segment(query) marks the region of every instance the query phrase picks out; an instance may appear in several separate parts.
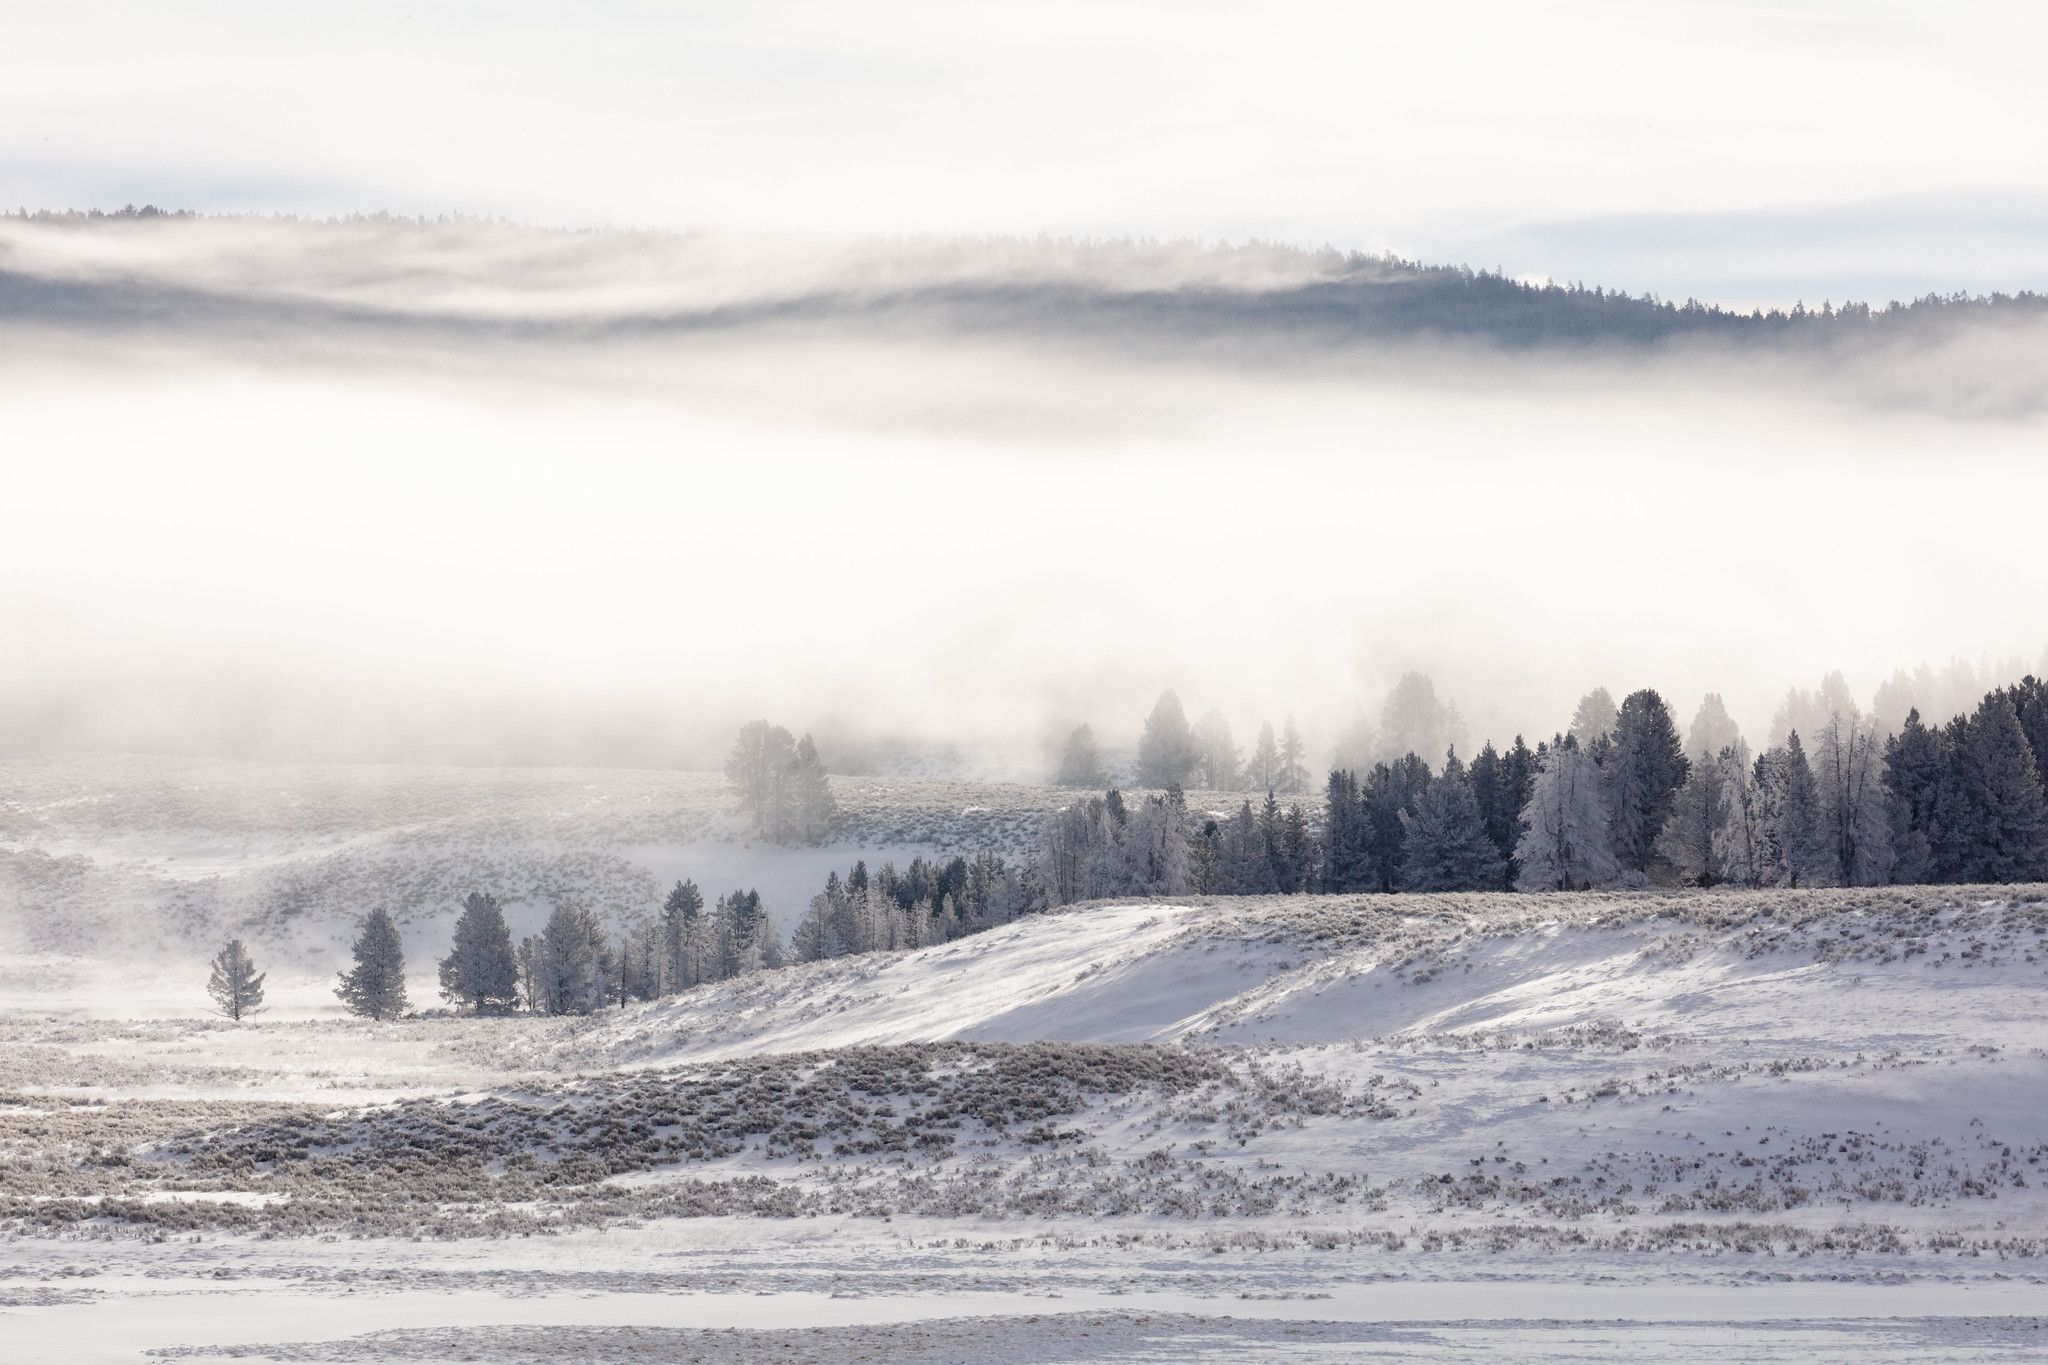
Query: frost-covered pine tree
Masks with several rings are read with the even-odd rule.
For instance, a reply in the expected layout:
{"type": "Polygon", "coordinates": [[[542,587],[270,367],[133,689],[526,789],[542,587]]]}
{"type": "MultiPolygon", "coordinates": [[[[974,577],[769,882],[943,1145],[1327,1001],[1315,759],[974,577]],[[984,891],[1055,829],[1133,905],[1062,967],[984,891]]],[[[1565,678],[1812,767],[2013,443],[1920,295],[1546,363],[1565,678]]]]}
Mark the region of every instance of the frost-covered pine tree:
{"type": "Polygon", "coordinates": [[[1162,693],[1144,725],[1138,748],[1137,773],[1140,785],[1160,789],[1184,785],[1200,761],[1192,732],[1176,693],[1169,689],[1162,693]]]}
{"type": "Polygon", "coordinates": [[[451,953],[438,964],[442,998],[476,1013],[495,1013],[514,1007],[518,1000],[518,968],[508,927],[495,895],[473,892],[467,896],[455,926],[451,953]]]}
{"type": "Polygon", "coordinates": [[[667,994],[689,989],[704,981],[706,948],[703,920],[704,900],[694,880],[680,880],[665,899],[659,922],[659,937],[662,953],[662,991],[667,994]]]}
{"type": "Polygon", "coordinates": [[[539,985],[545,1013],[560,1015],[587,1015],[602,1009],[611,999],[615,962],[608,938],[593,913],[575,901],[556,904],[543,934],[545,950],[540,956],[546,972],[539,985]]]}
{"type": "Polygon", "coordinates": [[[1623,870],[1646,875],[1656,857],[1658,841],[1690,769],[1668,708],[1657,692],[1644,688],[1624,698],[1614,725],[1612,754],[1603,767],[1603,795],[1610,821],[1610,847],[1623,870]]]}
{"type": "Polygon", "coordinates": [[[1171,785],[1164,794],[1148,796],[1132,813],[1124,833],[1122,848],[1126,869],[1121,881],[1121,894],[1181,896],[1192,889],[1190,848],[1185,799],[1179,788],[1171,785]]]}
{"type": "Polygon", "coordinates": [[[2033,757],[2012,701],[2004,692],[1988,694],[1971,719],[1956,761],[1968,831],[1961,873],[1965,881],[1998,883],[2041,879],[2048,874],[2048,808],[2033,757]]]}
{"type": "Polygon", "coordinates": [[[378,1020],[393,1020],[410,1008],[405,987],[402,943],[395,924],[381,906],[365,916],[353,947],[354,968],[340,976],[336,994],[352,1013],[378,1020]]]}
{"type": "Polygon", "coordinates": [[[263,1009],[265,974],[258,974],[241,940],[237,938],[229,941],[212,959],[208,990],[220,1014],[236,1021],[263,1009]]]}
{"type": "Polygon", "coordinates": [[[1264,722],[1261,726],[1254,752],[1248,764],[1246,778],[1251,791],[1277,790],[1281,780],[1281,757],[1270,722],[1264,722]]]}
{"type": "Polygon", "coordinates": [[[805,916],[792,931],[790,957],[798,963],[824,960],[844,955],[848,950],[841,937],[841,927],[847,916],[847,900],[844,888],[837,871],[829,872],[825,890],[812,898],[805,916]]]}
{"type": "Polygon", "coordinates": [[[1237,790],[1240,779],[1239,756],[1228,720],[1218,711],[1212,708],[1198,720],[1193,729],[1193,740],[1199,759],[1198,766],[1202,784],[1206,789],[1220,791],[1237,790]]]}
{"type": "Polygon", "coordinates": [[[838,808],[830,787],[827,773],[812,736],[806,733],[796,744],[792,761],[793,826],[785,835],[786,841],[814,845],[828,837],[838,818],[838,808]]]}
{"type": "Polygon", "coordinates": [[[1608,690],[1603,687],[1597,687],[1580,699],[1567,733],[1584,752],[1601,736],[1612,736],[1618,719],[1618,711],[1608,690]]]}
{"type": "Polygon", "coordinates": [[[741,811],[751,816],[755,835],[779,839],[788,825],[797,744],[788,730],[759,719],[743,726],[723,768],[741,811]]]}
{"type": "Polygon", "coordinates": [[[1063,787],[1093,789],[1107,786],[1108,779],[1102,763],[1100,749],[1090,726],[1084,723],[1076,727],[1070,734],[1065,744],[1053,784],[1063,787]]]}
{"type": "Polygon", "coordinates": [[[1417,892],[1496,890],[1501,886],[1505,862],[1487,830],[1466,769],[1453,750],[1448,753],[1442,773],[1431,779],[1412,814],[1402,812],[1405,835],[1403,890],[1417,892]]]}
{"type": "Polygon", "coordinates": [[[1909,707],[1903,722],[1886,743],[1883,774],[1894,859],[1892,879],[1900,884],[1917,884],[1942,879],[1936,865],[1935,850],[1945,791],[1953,781],[1953,760],[1941,730],[1926,727],[1917,707],[1909,707]]]}
{"type": "Polygon", "coordinates": [[[1619,867],[1608,845],[1608,817],[1601,801],[1599,772],[1572,737],[1561,736],[1540,753],[1529,802],[1522,815],[1523,833],[1517,844],[1518,888],[1525,891],[1583,890],[1612,881],[1619,867]]]}
{"type": "Polygon", "coordinates": [[[1776,855],[1777,883],[1793,887],[1812,886],[1825,860],[1820,844],[1819,801],[1815,777],[1797,730],[1789,731],[1784,747],[1770,752],[1767,774],[1774,788],[1770,802],[1774,817],[1770,826],[1771,842],[1776,855]]]}
{"type": "Polygon", "coordinates": [[[1719,693],[1707,693],[1703,699],[1689,727],[1685,748],[1686,756],[1696,765],[1713,765],[1723,750],[1742,743],[1740,731],[1726,709],[1719,693]]]}
{"type": "Polygon", "coordinates": [[[1308,771],[1305,764],[1306,748],[1293,717],[1289,715],[1285,720],[1279,751],[1279,764],[1278,781],[1268,788],[1283,794],[1300,793],[1308,783],[1308,771]]]}
{"type": "MultiPolygon", "coordinates": [[[[1722,861],[1726,843],[1724,827],[1730,815],[1726,771],[1719,762],[1709,759],[1693,762],[1684,786],[1677,793],[1670,816],[1659,839],[1658,851],[1688,883],[1706,887],[1731,878],[1722,861]]],[[[1723,753],[1733,753],[1732,748],[1724,748],[1723,753]]]]}
{"type": "Polygon", "coordinates": [[[1723,878],[1741,886],[1756,888],[1769,884],[1775,868],[1768,832],[1769,808],[1746,744],[1739,739],[1721,750],[1713,766],[1720,782],[1725,815],[1714,839],[1713,854],[1723,878]]]}

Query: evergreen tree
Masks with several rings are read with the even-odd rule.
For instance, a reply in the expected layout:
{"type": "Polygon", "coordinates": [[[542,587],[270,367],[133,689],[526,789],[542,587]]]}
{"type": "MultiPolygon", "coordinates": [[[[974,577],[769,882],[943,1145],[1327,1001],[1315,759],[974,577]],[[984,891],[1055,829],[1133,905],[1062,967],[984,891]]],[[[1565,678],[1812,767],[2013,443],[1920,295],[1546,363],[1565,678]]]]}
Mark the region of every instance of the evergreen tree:
{"type": "Polygon", "coordinates": [[[1240,774],[1239,756],[1229,724],[1219,711],[1212,709],[1204,714],[1194,727],[1192,739],[1198,755],[1198,765],[1203,785],[1206,789],[1220,791],[1239,790],[1240,774]]]}
{"type": "Polygon", "coordinates": [[[1282,760],[1270,721],[1261,725],[1255,750],[1247,769],[1246,777],[1251,790],[1264,791],[1277,790],[1281,782],[1282,760]]]}
{"type": "Polygon", "coordinates": [[[352,1013],[378,1020],[395,1019],[409,1008],[405,987],[402,943],[394,922],[383,908],[377,908],[366,916],[353,946],[354,968],[340,976],[336,994],[352,1013]]]}
{"type": "Polygon", "coordinates": [[[1784,749],[1772,751],[1773,762],[1769,771],[1777,787],[1774,800],[1775,814],[1772,843],[1777,854],[1779,876],[1783,884],[1794,887],[1814,885],[1815,875],[1823,860],[1820,846],[1819,799],[1814,775],[1797,731],[1790,731],[1784,749]]]}
{"type": "Polygon", "coordinates": [[[1271,789],[1283,794],[1300,793],[1308,783],[1308,773],[1305,763],[1306,752],[1304,743],[1293,718],[1290,714],[1285,721],[1279,752],[1280,765],[1277,783],[1271,784],[1271,789]]]}
{"type": "Polygon", "coordinates": [[[263,1010],[265,974],[258,974],[241,940],[237,938],[229,941],[212,959],[208,990],[216,1005],[217,1012],[235,1021],[263,1010]]]}
{"type": "Polygon", "coordinates": [[[1489,741],[1470,767],[1469,776],[1488,836],[1502,855],[1503,866],[1502,890],[1513,889],[1517,869],[1513,852],[1521,834],[1520,813],[1526,804],[1535,770],[1534,756],[1519,734],[1506,754],[1497,754],[1489,741]]]}
{"type": "Polygon", "coordinates": [[[1090,726],[1083,724],[1076,727],[1068,737],[1054,781],[1057,786],[1092,789],[1107,786],[1108,779],[1102,763],[1100,751],[1090,726]]]}
{"type": "Polygon", "coordinates": [[[1686,757],[1696,766],[1712,766],[1724,750],[1741,743],[1740,731],[1726,709],[1719,693],[1707,693],[1689,727],[1685,748],[1686,757]]]}
{"type": "Polygon", "coordinates": [[[1358,782],[1352,773],[1333,770],[1327,780],[1322,847],[1323,859],[1319,877],[1320,889],[1326,893],[1352,892],[1371,889],[1372,871],[1370,856],[1370,826],[1358,782]]]}
{"type": "Polygon", "coordinates": [[[1722,785],[1722,801],[1726,813],[1715,841],[1714,855],[1726,880],[1752,889],[1768,885],[1773,875],[1774,862],[1769,834],[1770,812],[1758,776],[1760,769],[1751,762],[1746,744],[1739,740],[1721,750],[1714,763],[1722,785]]]}
{"type": "Polygon", "coordinates": [[[812,736],[806,733],[796,745],[792,762],[792,777],[794,825],[784,836],[786,840],[806,844],[819,844],[829,835],[838,817],[838,808],[829,784],[827,773],[812,736]]]}
{"type": "Polygon", "coordinates": [[[518,968],[508,927],[496,897],[474,891],[468,895],[454,929],[452,952],[438,964],[442,998],[480,1014],[497,1012],[514,1007],[518,1001],[518,968]]]}
{"type": "Polygon", "coordinates": [[[1951,780],[1951,757],[1942,731],[1927,728],[1916,706],[1909,709],[1901,729],[1886,742],[1883,777],[1895,859],[1891,877],[1898,884],[1916,884],[1942,880],[1936,865],[1935,841],[1939,836],[1940,801],[1951,780]]]}
{"type": "Polygon", "coordinates": [[[607,937],[595,917],[586,907],[573,902],[556,904],[541,938],[545,949],[537,955],[536,966],[542,974],[537,984],[542,1012],[559,1015],[587,1015],[602,1009],[611,997],[611,982],[617,966],[607,937]]]}
{"type": "Polygon", "coordinates": [[[1185,895],[1192,887],[1185,799],[1179,787],[1171,787],[1163,794],[1148,796],[1130,816],[1122,846],[1128,867],[1121,879],[1120,893],[1135,895],[1185,895]]]}
{"type": "Polygon", "coordinates": [[[2036,770],[2044,784],[2048,786],[2048,682],[2029,674],[2021,682],[2006,689],[2007,698],[2013,706],[2021,728],[2027,739],[2036,770]]]}
{"type": "Polygon", "coordinates": [[[1603,765],[1604,798],[1609,814],[1611,848],[1622,869],[1646,874],[1656,856],[1657,844],[1690,768],[1667,707],[1655,690],[1643,689],[1629,695],[1622,703],[1615,724],[1612,757],[1603,765]]]}
{"type": "MultiPolygon", "coordinates": [[[[1679,792],[1658,844],[1660,854],[1672,864],[1686,882],[1707,888],[1729,877],[1722,863],[1726,845],[1725,826],[1730,813],[1726,774],[1721,764],[1711,759],[1693,763],[1685,784],[1679,792]]],[[[1732,747],[1721,752],[1733,753],[1732,747]]]]}
{"type": "Polygon", "coordinates": [[[743,726],[725,763],[724,772],[733,789],[741,811],[751,815],[756,836],[778,837],[788,824],[792,793],[792,778],[796,761],[796,742],[788,730],[759,719],[743,726]]]}
{"type": "Polygon", "coordinates": [[[1504,874],[1505,860],[1489,835],[1466,769],[1451,750],[1441,774],[1430,780],[1411,813],[1401,813],[1405,836],[1404,889],[1415,892],[1498,890],[1504,874]]]}
{"type": "Polygon", "coordinates": [[[1517,845],[1518,888],[1527,891],[1583,890],[1609,882],[1619,867],[1608,845],[1608,816],[1601,803],[1599,771],[1574,738],[1561,735],[1546,748],[1539,748],[1537,773],[1521,821],[1524,831],[1517,845]]]}
{"type": "Polygon", "coordinates": [[[1397,891],[1404,885],[1407,831],[1403,816],[1413,816],[1431,780],[1427,765],[1415,754],[1407,754],[1393,764],[1377,764],[1361,787],[1368,872],[1365,889],[1386,893],[1397,891]]]}
{"type": "Polygon", "coordinates": [[[1163,692],[1144,725],[1137,753],[1137,776],[1142,786],[1158,789],[1184,785],[1200,760],[1192,733],[1177,695],[1169,689],[1163,692]]]}
{"type": "Polygon", "coordinates": [[[1961,872],[1966,881],[1994,883],[2035,880],[2048,876],[2048,809],[2033,756],[2010,696],[2001,692],[1989,693],[1971,718],[1956,760],[1968,830],[1961,872]]]}
{"type": "Polygon", "coordinates": [[[706,947],[703,922],[704,898],[693,880],[679,881],[665,899],[659,923],[659,938],[662,956],[662,989],[665,993],[685,990],[700,984],[705,978],[706,947]]]}
{"type": "Polygon", "coordinates": [[[1580,699],[1576,708],[1568,733],[1581,750],[1590,754],[1590,746],[1602,736],[1613,736],[1618,720],[1618,712],[1608,690],[1603,687],[1597,687],[1580,699]]]}

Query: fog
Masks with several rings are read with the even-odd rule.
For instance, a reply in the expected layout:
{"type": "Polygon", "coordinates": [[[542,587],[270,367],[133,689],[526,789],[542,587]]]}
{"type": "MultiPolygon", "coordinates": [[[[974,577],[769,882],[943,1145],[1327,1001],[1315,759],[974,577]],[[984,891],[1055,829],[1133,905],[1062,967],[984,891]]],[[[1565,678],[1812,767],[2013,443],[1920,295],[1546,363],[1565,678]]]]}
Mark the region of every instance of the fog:
{"type": "Polygon", "coordinates": [[[2041,656],[2048,569],[2039,552],[2039,322],[2027,311],[1640,341],[1600,312],[1587,339],[1522,333],[1424,299],[1420,315],[1381,305],[1419,277],[1405,267],[1279,249],[779,236],[545,233],[506,225],[10,219],[4,226],[0,466],[10,511],[0,547],[0,752],[152,749],[278,759],[715,765],[735,725],[756,715],[815,732],[839,768],[910,762],[1034,779],[1074,723],[1126,746],[1161,688],[1228,715],[1242,742],[1293,714],[1320,756],[1408,670],[1426,671],[1478,741],[1561,730],[1586,689],[1658,687],[1684,718],[1710,689],[1759,740],[1785,690],[1840,668],[1861,699],[1900,666],[2041,656]],[[1341,285],[1340,320],[1301,299],[1341,285]]]}

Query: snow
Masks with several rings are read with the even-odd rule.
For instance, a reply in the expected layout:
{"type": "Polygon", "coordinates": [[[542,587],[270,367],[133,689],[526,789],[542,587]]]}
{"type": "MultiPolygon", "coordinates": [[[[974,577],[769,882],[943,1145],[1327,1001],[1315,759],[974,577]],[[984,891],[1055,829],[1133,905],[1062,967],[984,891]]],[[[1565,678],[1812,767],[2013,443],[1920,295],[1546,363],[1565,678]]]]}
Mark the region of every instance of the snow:
{"type": "MultiPolygon", "coordinates": [[[[365,887],[400,896],[416,954],[447,919],[436,897],[488,866],[622,897],[695,865],[803,886],[867,845],[765,851],[713,828],[721,812],[632,814],[695,778],[511,779],[305,776],[323,794],[287,821],[251,795],[279,774],[120,771],[85,802],[76,765],[29,781],[10,768],[0,1055],[0,1329],[8,1361],[260,1357],[297,1360],[1557,1360],[2020,1360],[2040,1357],[2047,1311],[2048,888],[1187,900],[1090,904],[920,951],[805,965],[587,1019],[344,1020],[321,1011],[332,937],[365,887]],[[236,922],[267,948],[286,1009],[238,1026],[197,1013],[189,951],[236,922]],[[283,888],[305,893],[291,915],[264,899],[283,888]],[[573,788],[593,804],[556,822],[573,788]]],[[[936,785],[911,815],[859,816],[882,830],[1026,801],[936,785]]]]}

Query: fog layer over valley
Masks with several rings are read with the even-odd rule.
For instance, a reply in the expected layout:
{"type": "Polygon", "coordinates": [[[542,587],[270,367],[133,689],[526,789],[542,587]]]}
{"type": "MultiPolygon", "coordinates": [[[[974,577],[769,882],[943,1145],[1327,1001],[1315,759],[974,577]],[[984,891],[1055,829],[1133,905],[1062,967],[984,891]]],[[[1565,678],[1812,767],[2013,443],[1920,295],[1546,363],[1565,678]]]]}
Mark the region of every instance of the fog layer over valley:
{"type": "Polygon", "coordinates": [[[1711,690],[1756,734],[1786,685],[1842,668],[1861,695],[1900,665],[2039,654],[2043,569],[2018,512],[2038,496],[2039,305],[2025,298],[1771,317],[1681,308],[1374,258],[1269,246],[558,232],[495,223],[27,217],[0,222],[0,342],[10,354],[0,460],[26,517],[0,545],[0,746],[8,753],[147,751],[273,759],[713,766],[738,722],[771,713],[818,733],[833,767],[909,752],[985,776],[1040,778],[1073,723],[1137,715],[1167,683],[1249,732],[1291,712],[1322,753],[1406,671],[1426,669],[1479,739],[1540,733],[1593,683],[1660,686],[1682,710],[1711,690]]]}

